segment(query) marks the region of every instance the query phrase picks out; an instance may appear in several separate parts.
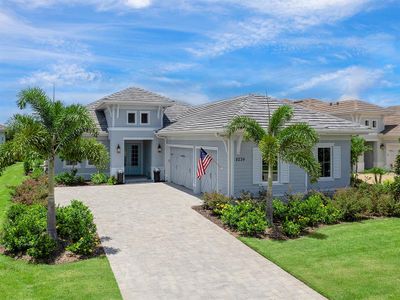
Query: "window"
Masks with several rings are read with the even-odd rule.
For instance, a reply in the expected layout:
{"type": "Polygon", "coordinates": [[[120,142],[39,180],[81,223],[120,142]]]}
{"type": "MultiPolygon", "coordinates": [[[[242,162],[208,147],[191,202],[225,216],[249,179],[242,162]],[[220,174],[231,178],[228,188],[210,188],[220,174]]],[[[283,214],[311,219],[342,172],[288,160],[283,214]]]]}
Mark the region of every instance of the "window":
{"type": "Polygon", "coordinates": [[[88,160],[87,159],[86,166],[88,168],[95,168],[95,165],[92,161],[88,160]]]}
{"type": "MultiPolygon", "coordinates": [[[[266,182],[267,180],[268,182],[268,163],[267,163],[263,161],[262,170],[262,181],[266,182]]],[[[272,180],[276,182],[278,181],[278,161],[276,161],[273,167],[272,176],[272,180]]]]}
{"type": "Polygon", "coordinates": [[[320,147],[322,148],[318,148],[318,161],[321,167],[321,177],[331,177],[331,147],[320,147]]]}
{"type": "Polygon", "coordinates": [[[372,122],[372,127],[375,128],[377,127],[377,122],[378,121],[374,120],[372,122]]]}
{"type": "Polygon", "coordinates": [[[135,166],[133,167],[139,166],[139,146],[137,145],[132,145],[131,158],[131,166],[135,166]]]}
{"type": "Polygon", "coordinates": [[[127,118],[128,120],[128,124],[136,124],[136,113],[134,112],[128,112],[127,118]]]}
{"type": "Polygon", "coordinates": [[[365,126],[369,126],[369,120],[365,120],[365,126]]]}
{"type": "Polygon", "coordinates": [[[149,113],[145,112],[142,112],[141,115],[141,124],[148,124],[149,122],[149,113]]]}
{"type": "Polygon", "coordinates": [[[71,161],[69,160],[65,160],[64,163],[64,168],[80,168],[80,162],[71,161]]]}

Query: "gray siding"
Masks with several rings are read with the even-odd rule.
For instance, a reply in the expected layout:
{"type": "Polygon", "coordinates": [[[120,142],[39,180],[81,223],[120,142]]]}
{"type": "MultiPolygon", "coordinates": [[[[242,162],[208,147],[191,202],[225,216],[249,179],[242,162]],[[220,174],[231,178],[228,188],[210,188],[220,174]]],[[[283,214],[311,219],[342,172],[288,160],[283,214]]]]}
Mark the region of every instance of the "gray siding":
{"type": "Polygon", "coordinates": [[[0,144],[4,143],[5,141],[5,133],[4,132],[0,132],[0,144]]]}
{"type": "Polygon", "coordinates": [[[144,128],[148,127],[149,128],[157,128],[157,129],[161,128],[163,116],[161,112],[158,114],[158,109],[152,108],[142,108],[130,107],[124,107],[119,109],[119,117],[117,113],[117,108],[115,108],[114,116],[115,116],[114,126],[112,120],[112,112],[110,115],[110,110],[105,110],[106,119],[109,126],[110,127],[125,127],[134,129],[139,127],[144,128]],[[140,124],[140,112],[148,112],[150,117],[149,124],[140,124]],[[136,124],[128,124],[128,120],[127,118],[128,112],[136,112],[136,124]]]}
{"type": "MultiPolygon", "coordinates": [[[[76,174],[85,178],[85,180],[90,180],[90,178],[92,174],[97,172],[97,171],[96,167],[88,166],[88,162],[86,160],[82,162],[77,167],[78,172],[76,174]]],[[[64,172],[68,172],[72,169],[70,167],[66,167],[65,168],[64,163],[61,159],[57,158],[55,164],[55,173],[58,174],[64,172]]],[[[99,139],[99,141],[105,145],[108,150],[110,149],[110,145],[109,141],[105,138],[103,139],[99,139]]],[[[105,170],[99,170],[102,172],[109,174],[110,170],[109,167],[105,170]]]]}
{"type": "MultiPolygon", "coordinates": [[[[331,140],[321,138],[320,143],[330,143],[341,148],[341,173],[340,178],[333,178],[325,180],[319,180],[318,182],[311,184],[308,176],[304,170],[294,165],[289,165],[289,183],[284,183],[278,182],[273,184],[273,192],[274,196],[282,196],[288,193],[303,193],[311,189],[322,191],[334,190],[338,188],[349,186],[350,182],[350,136],[347,140],[331,140]]],[[[237,198],[242,192],[250,192],[256,196],[266,188],[266,183],[258,184],[253,184],[253,148],[257,146],[253,143],[243,142],[241,148],[240,154],[236,154],[236,144],[235,147],[235,158],[240,158],[239,160],[235,159],[234,164],[234,194],[237,198]]]]}

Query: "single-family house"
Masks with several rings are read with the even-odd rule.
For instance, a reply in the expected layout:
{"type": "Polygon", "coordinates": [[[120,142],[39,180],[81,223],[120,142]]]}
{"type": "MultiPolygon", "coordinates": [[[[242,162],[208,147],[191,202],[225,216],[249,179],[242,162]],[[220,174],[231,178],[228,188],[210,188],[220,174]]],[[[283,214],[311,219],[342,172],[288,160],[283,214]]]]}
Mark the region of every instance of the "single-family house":
{"type": "MultiPolygon", "coordinates": [[[[273,99],[268,100],[263,96],[251,94],[192,107],[186,104],[177,102],[157,94],[137,88],[128,88],[89,104],[88,107],[100,131],[99,140],[106,145],[110,152],[110,166],[107,172],[114,176],[119,172],[124,172],[126,180],[139,176],[152,178],[154,169],[161,169],[161,179],[187,188],[196,193],[216,191],[232,196],[237,196],[243,191],[257,193],[265,188],[268,175],[257,146],[251,142],[243,140],[241,133],[229,138],[225,133],[226,127],[234,117],[240,115],[252,117],[266,128],[268,112],[272,112],[284,102],[273,99]],[[201,180],[196,178],[196,167],[201,147],[214,158],[201,180]]],[[[357,123],[327,114],[311,110],[298,105],[291,104],[294,108],[293,122],[306,122],[318,132],[320,139],[315,148],[315,155],[322,167],[321,176],[317,183],[311,183],[305,171],[296,166],[280,161],[275,168],[273,176],[274,192],[276,196],[291,192],[306,192],[311,189],[332,190],[350,185],[350,139],[353,134],[368,134],[370,129],[357,123]]],[[[87,178],[97,169],[87,161],[78,165],[78,173],[87,178]]],[[[67,162],[59,160],[56,165],[57,172],[65,171],[73,166],[67,162]]]]}
{"type": "Polygon", "coordinates": [[[374,167],[382,167],[388,169],[393,169],[395,159],[400,149],[399,139],[400,135],[400,116],[397,111],[396,107],[390,107],[386,108],[360,100],[348,100],[329,102],[313,99],[306,99],[304,100],[294,101],[295,104],[300,105],[306,108],[326,113],[355,122],[370,128],[371,130],[369,133],[362,135],[366,140],[366,144],[370,146],[372,150],[364,153],[359,162],[358,169],[360,171],[374,167]]]}

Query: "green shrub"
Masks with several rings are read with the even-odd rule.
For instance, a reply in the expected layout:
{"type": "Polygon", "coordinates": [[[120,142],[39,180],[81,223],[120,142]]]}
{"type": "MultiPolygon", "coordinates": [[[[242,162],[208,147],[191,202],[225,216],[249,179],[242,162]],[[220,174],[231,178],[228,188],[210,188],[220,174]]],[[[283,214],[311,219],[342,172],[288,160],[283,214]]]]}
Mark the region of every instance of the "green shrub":
{"type": "Polygon", "coordinates": [[[96,226],[93,221],[93,215],[88,207],[78,200],[72,200],[71,205],[64,207],[57,208],[57,231],[60,238],[69,242],[70,244],[67,249],[77,254],[90,255],[95,248],[97,243],[96,226]]]}
{"type": "Polygon", "coordinates": [[[340,221],[342,214],[340,210],[336,207],[334,205],[331,199],[325,201],[325,205],[324,208],[325,212],[322,218],[322,223],[327,224],[334,224],[340,221]]]}
{"type": "Polygon", "coordinates": [[[221,219],[223,223],[245,235],[254,235],[259,234],[264,232],[268,224],[265,220],[265,215],[264,211],[261,206],[254,202],[249,200],[243,201],[237,201],[236,204],[226,204],[221,213],[221,219]]]}
{"type": "MultiPolygon", "coordinates": [[[[396,176],[394,177],[394,181],[390,186],[390,190],[392,194],[397,201],[400,201],[400,176],[396,176]]],[[[400,166],[399,167],[400,169],[400,166]]]]}
{"type": "Polygon", "coordinates": [[[396,175],[400,175],[400,152],[399,152],[396,157],[393,170],[396,175]]]}
{"type": "Polygon", "coordinates": [[[46,176],[43,176],[35,180],[30,178],[23,181],[20,185],[16,187],[12,193],[12,201],[16,203],[27,204],[27,205],[38,204],[47,205],[48,187],[48,180],[46,176]]]}
{"type": "Polygon", "coordinates": [[[355,188],[347,188],[343,189],[340,189],[334,194],[333,199],[333,204],[341,213],[340,219],[347,221],[351,221],[358,220],[362,218],[370,212],[371,202],[369,198],[363,193],[359,191],[355,188]]]}
{"type": "Polygon", "coordinates": [[[69,186],[78,185],[84,183],[84,178],[80,176],[77,176],[77,171],[76,169],[72,169],[70,172],[66,172],[59,174],[55,176],[55,180],[57,184],[61,184],[69,186]]]}
{"type": "Polygon", "coordinates": [[[282,227],[284,234],[290,237],[295,237],[301,234],[302,229],[300,225],[300,224],[294,222],[289,220],[285,220],[287,221],[283,222],[282,227]]]}
{"type": "Polygon", "coordinates": [[[282,221],[284,220],[288,210],[288,206],[280,200],[278,199],[274,199],[273,202],[273,216],[275,221],[282,221]]]}
{"type": "Polygon", "coordinates": [[[117,178],[114,176],[110,176],[107,181],[107,184],[110,185],[116,185],[117,183],[117,178]]]}
{"type": "Polygon", "coordinates": [[[203,197],[202,198],[204,203],[204,207],[207,209],[212,210],[214,214],[219,215],[221,215],[222,211],[226,205],[227,204],[231,202],[231,199],[222,194],[215,192],[211,192],[213,193],[204,193],[203,197]]]}
{"type": "Polygon", "coordinates": [[[4,246],[6,250],[14,254],[22,254],[26,253],[35,258],[45,258],[50,256],[56,248],[56,242],[47,236],[46,231],[47,209],[41,205],[33,205],[29,206],[22,204],[13,204],[7,212],[2,234],[1,238],[1,242],[4,246]]]}
{"type": "Polygon", "coordinates": [[[92,174],[91,177],[91,182],[94,184],[102,184],[107,183],[108,179],[108,176],[106,174],[97,172],[99,173],[92,174]]]}
{"type": "Polygon", "coordinates": [[[31,178],[36,180],[43,176],[45,176],[45,174],[43,168],[37,168],[33,170],[30,175],[31,178]]]}

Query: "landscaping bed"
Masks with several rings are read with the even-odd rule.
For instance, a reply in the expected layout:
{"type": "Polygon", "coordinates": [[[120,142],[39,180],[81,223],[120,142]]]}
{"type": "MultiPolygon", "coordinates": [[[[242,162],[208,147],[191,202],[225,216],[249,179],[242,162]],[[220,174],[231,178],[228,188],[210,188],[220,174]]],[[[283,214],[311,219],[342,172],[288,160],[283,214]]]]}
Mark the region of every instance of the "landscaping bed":
{"type": "MultiPolygon", "coordinates": [[[[6,250],[4,246],[0,247],[0,288],[2,297],[6,299],[122,299],[115,279],[96,232],[93,239],[97,241],[93,248],[89,247],[92,251],[85,254],[74,253],[66,248],[71,245],[71,241],[66,241],[66,232],[61,234],[62,239],[50,257],[43,258],[34,258],[26,253],[26,249],[19,252],[6,250]]],[[[0,230],[4,236],[4,227],[9,221],[9,214],[13,207],[23,206],[32,207],[36,206],[39,211],[43,210],[40,206],[44,207],[41,185],[31,182],[25,187],[21,188],[21,191],[30,191],[29,197],[25,197],[23,193],[16,193],[12,191],[26,179],[21,162],[6,169],[0,177],[0,222],[1,226],[0,230]],[[17,195],[17,199],[12,200],[12,197],[17,195]],[[30,203],[31,199],[35,199],[34,203],[30,203]],[[29,204],[21,204],[28,200],[29,204]]],[[[32,226],[22,226],[18,228],[31,229],[45,230],[45,223],[40,217],[32,226]]],[[[29,241],[20,244],[31,245],[29,241]]],[[[64,226],[65,229],[71,226],[64,226]]],[[[82,211],[78,209],[73,211],[82,211]]],[[[66,213],[63,215],[72,215],[66,213]]]]}

